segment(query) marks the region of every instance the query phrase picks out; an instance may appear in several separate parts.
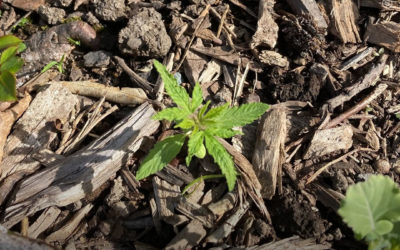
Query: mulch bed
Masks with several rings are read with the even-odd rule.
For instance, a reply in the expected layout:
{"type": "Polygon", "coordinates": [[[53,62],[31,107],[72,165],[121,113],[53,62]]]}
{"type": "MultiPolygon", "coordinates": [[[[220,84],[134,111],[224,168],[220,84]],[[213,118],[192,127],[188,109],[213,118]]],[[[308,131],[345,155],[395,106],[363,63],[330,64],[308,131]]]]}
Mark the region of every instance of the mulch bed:
{"type": "Polygon", "coordinates": [[[309,0],[240,0],[143,1],[79,0],[32,1],[4,0],[0,7],[0,35],[12,33],[24,40],[28,48],[21,55],[26,64],[17,75],[20,106],[0,102],[0,115],[7,112],[22,115],[7,122],[13,127],[10,134],[0,134],[6,141],[0,166],[0,247],[49,249],[53,248],[72,249],[200,249],[204,248],[235,249],[366,249],[365,243],[355,240],[352,231],[342,221],[337,211],[348,187],[375,174],[386,174],[399,183],[400,75],[398,71],[400,44],[399,4],[395,1],[309,0]],[[214,107],[228,102],[234,105],[253,102],[266,102],[272,106],[258,121],[240,128],[243,133],[224,142],[224,146],[233,157],[240,175],[234,191],[228,192],[225,179],[206,180],[195,185],[185,197],[180,193],[186,185],[201,175],[218,174],[219,170],[211,157],[193,160],[189,167],[185,163],[185,152],[181,153],[160,172],[139,182],[134,178],[140,163],[156,142],[173,133],[173,124],[151,120],[152,114],[172,104],[171,100],[165,93],[163,84],[152,63],[153,58],[161,61],[175,76],[179,83],[191,92],[196,82],[200,83],[204,97],[214,107]],[[42,69],[51,61],[58,62],[59,70],[55,67],[43,73],[42,69]]]}

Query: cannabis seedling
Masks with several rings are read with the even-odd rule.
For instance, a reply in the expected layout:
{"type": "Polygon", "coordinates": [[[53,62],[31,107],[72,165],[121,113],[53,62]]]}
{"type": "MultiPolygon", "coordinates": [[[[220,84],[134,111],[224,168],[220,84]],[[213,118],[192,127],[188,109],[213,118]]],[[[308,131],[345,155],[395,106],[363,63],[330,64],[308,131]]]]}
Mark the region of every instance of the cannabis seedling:
{"type": "Polygon", "coordinates": [[[365,239],[369,244],[369,249],[400,249],[400,190],[397,184],[387,176],[379,175],[369,177],[367,181],[350,186],[347,191],[344,199],[338,212],[346,223],[351,227],[357,239],[365,239]]]}
{"type": "Polygon", "coordinates": [[[228,188],[230,191],[234,188],[237,174],[232,158],[217,138],[229,138],[241,132],[232,128],[249,124],[261,116],[270,106],[263,103],[256,103],[244,104],[238,107],[229,107],[228,103],[214,108],[208,109],[210,101],[203,105],[202,91],[198,83],[195,84],[191,99],[184,88],[178,84],[175,78],[166,69],[161,63],[155,60],[154,65],[164,82],[166,92],[172,99],[176,103],[177,107],[167,108],[157,113],[153,118],[159,120],[166,120],[175,122],[175,128],[179,128],[184,132],[169,137],[157,143],[145,158],[136,175],[137,180],[142,179],[161,170],[164,167],[179,153],[184,143],[186,138],[188,138],[188,154],[186,158],[186,164],[188,167],[193,156],[200,158],[204,158],[207,150],[219,167],[227,182],[228,188]]]}
{"type": "Polygon", "coordinates": [[[23,65],[24,61],[16,55],[26,49],[26,45],[18,38],[12,35],[8,35],[0,37],[0,51],[2,50],[0,57],[0,101],[13,101],[17,100],[16,93],[16,79],[15,75],[20,69],[23,65]]]}

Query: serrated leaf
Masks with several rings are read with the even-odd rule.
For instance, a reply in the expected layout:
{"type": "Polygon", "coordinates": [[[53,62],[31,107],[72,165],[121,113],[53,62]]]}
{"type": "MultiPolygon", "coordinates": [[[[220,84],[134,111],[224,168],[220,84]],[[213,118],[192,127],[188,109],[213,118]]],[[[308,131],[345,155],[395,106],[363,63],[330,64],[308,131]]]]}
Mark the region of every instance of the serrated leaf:
{"type": "Polygon", "coordinates": [[[57,64],[59,63],[56,61],[50,61],[49,63],[44,66],[41,72],[42,73],[46,72],[47,71],[51,68],[57,64]]]}
{"type": "Polygon", "coordinates": [[[24,62],[21,58],[14,56],[13,56],[9,58],[2,64],[1,63],[0,70],[1,72],[6,71],[10,72],[10,73],[14,74],[23,66],[24,62]]]}
{"type": "Polygon", "coordinates": [[[153,116],[153,119],[160,120],[178,121],[183,119],[189,115],[189,113],[179,108],[175,107],[171,108],[167,108],[159,112],[153,116]]]}
{"type": "Polygon", "coordinates": [[[208,152],[213,158],[221,170],[222,174],[224,174],[224,175],[226,179],[229,191],[232,191],[234,188],[236,180],[236,170],[231,156],[226,150],[223,146],[223,145],[218,142],[216,138],[206,132],[205,134],[204,132],[206,148],[208,152]]]}
{"type": "Polygon", "coordinates": [[[14,75],[7,71],[0,73],[0,101],[13,101],[17,100],[16,95],[16,80],[14,75]]]}
{"type": "Polygon", "coordinates": [[[175,128],[187,129],[191,129],[191,128],[195,127],[196,124],[195,123],[193,120],[194,119],[186,118],[184,120],[176,125],[175,124],[175,128]]]}
{"type": "Polygon", "coordinates": [[[168,72],[165,66],[156,60],[154,60],[154,65],[156,69],[159,73],[164,83],[166,92],[178,106],[186,111],[190,112],[191,111],[190,107],[190,103],[189,96],[185,89],[181,86],[179,86],[176,80],[173,76],[173,75],[168,72]]]}
{"type": "Polygon", "coordinates": [[[226,104],[216,107],[213,108],[208,111],[206,115],[205,114],[203,120],[211,120],[215,119],[219,116],[223,114],[226,110],[228,110],[229,105],[227,102],[226,104]]]}
{"type": "Polygon", "coordinates": [[[193,156],[194,155],[199,154],[202,149],[204,136],[204,132],[202,131],[195,131],[189,136],[188,145],[188,154],[186,158],[186,165],[189,166],[192,158],[193,156]]]}
{"type": "Polygon", "coordinates": [[[136,175],[136,179],[140,180],[149,176],[159,171],[163,168],[176,157],[176,156],[180,151],[184,143],[185,139],[185,135],[181,134],[177,134],[179,135],[174,135],[166,138],[162,141],[158,142],[145,158],[140,166],[136,175]]]}
{"type": "Polygon", "coordinates": [[[6,35],[1,37],[0,38],[0,49],[4,49],[13,46],[15,46],[22,42],[20,39],[12,35],[6,35]]]}
{"type": "Polygon", "coordinates": [[[14,46],[10,47],[4,50],[1,54],[0,60],[0,64],[2,64],[8,60],[10,58],[16,55],[18,48],[18,46],[14,46]]]}
{"type": "Polygon", "coordinates": [[[198,113],[198,118],[200,119],[204,114],[207,110],[208,106],[210,105],[211,101],[207,101],[205,105],[202,106],[198,113]]]}
{"type": "Polygon", "coordinates": [[[191,107],[191,111],[193,112],[201,105],[203,101],[202,90],[199,84],[200,83],[196,83],[192,93],[191,107]]]}
{"type": "Polygon", "coordinates": [[[26,50],[27,46],[26,48],[26,44],[21,42],[21,43],[18,44],[17,54],[18,53],[20,53],[26,50]]]}
{"type": "Polygon", "coordinates": [[[230,129],[209,129],[208,132],[213,135],[222,138],[230,138],[236,135],[243,134],[241,131],[230,129]]]}
{"type": "MultiPolygon", "coordinates": [[[[257,119],[266,112],[269,107],[269,104],[259,103],[250,103],[248,104],[244,104],[238,107],[230,108],[220,113],[219,115],[212,118],[207,118],[205,124],[211,128],[215,128],[224,129],[232,128],[238,126],[243,126],[252,122],[257,119]]],[[[205,117],[206,118],[207,114],[205,117]]]]}
{"type": "Polygon", "coordinates": [[[346,192],[346,196],[342,203],[341,207],[338,212],[346,223],[351,227],[356,234],[363,238],[370,234],[376,234],[378,229],[378,223],[383,220],[396,221],[400,221],[400,190],[397,185],[388,177],[379,175],[377,176],[371,176],[367,181],[350,186],[346,192]]]}

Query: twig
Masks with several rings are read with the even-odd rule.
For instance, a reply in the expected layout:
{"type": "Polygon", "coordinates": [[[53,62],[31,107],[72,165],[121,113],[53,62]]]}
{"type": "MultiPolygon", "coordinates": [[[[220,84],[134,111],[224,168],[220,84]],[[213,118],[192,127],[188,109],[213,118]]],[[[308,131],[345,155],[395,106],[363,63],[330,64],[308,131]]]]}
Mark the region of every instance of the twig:
{"type": "Polygon", "coordinates": [[[249,69],[249,63],[247,63],[246,66],[245,70],[240,81],[235,93],[233,102],[235,106],[236,105],[238,104],[238,100],[242,94],[243,90],[244,83],[248,73],[249,69]]]}
{"type": "Polygon", "coordinates": [[[141,77],[132,70],[129,67],[122,58],[118,57],[119,56],[114,56],[114,58],[117,62],[123,69],[128,75],[131,80],[135,82],[149,94],[150,94],[153,92],[153,88],[151,87],[151,83],[141,77]]]}
{"type": "Polygon", "coordinates": [[[13,25],[6,31],[6,34],[10,34],[14,28],[16,28],[21,21],[26,18],[32,14],[32,11],[27,12],[23,17],[22,17],[13,25]]]}
{"type": "Polygon", "coordinates": [[[330,166],[334,164],[343,160],[350,155],[351,155],[359,151],[370,151],[370,149],[366,148],[362,148],[360,149],[355,149],[347,153],[332,161],[328,163],[316,171],[311,177],[307,179],[306,185],[310,183],[316,179],[320,174],[330,166]]]}
{"type": "Polygon", "coordinates": [[[385,91],[388,86],[389,85],[383,84],[379,84],[371,94],[366,97],[361,101],[354,106],[331,121],[325,125],[324,129],[332,128],[346,119],[357,113],[364,108],[371,102],[381,94],[385,91]]]}
{"type": "Polygon", "coordinates": [[[246,6],[241,3],[237,0],[230,0],[231,3],[239,7],[240,8],[241,8],[253,17],[257,19],[258,17],[253,11],[246,6]]]}
{"type": "Polygon", "coordinates": [[[374,85],[378,79],[384,68],[385,67],[388,56],[388,55],[384,54],[380,59],[378,64],[374,67],[372,67],[362,80],[349,87],[345,89],[344,89],[343,93],[327,101],[326,106],[327,104],[330,112],[331,110],[331,112],[337,107],[341,105],[345,102],[348,101],[356,95],[367,88],[374,85]]]}
{"type": "Polygon", "coordinates": [[[194,40],[199,29],[202,25],[205,19],[205,17],[208,13],[210,8],[210,4],[207,4],[207,5],[203,11],[201,13],[198,18],[202,18],[202,19],[195,28],[195,29],[190,40],[185,49],[181,59],[175,70],[171,73],[174,74],[179,70],[183,63],[187,55],[187,53],[191,46],[194,40]]]}
{"type": "Polygon", "coordinates": [[[228,12],[229,12],[229,5],[226,5],[226,8],[222,15],[221,19],[220,20],[220,24],[218,28],[216,37],[219,38],[223,27],[224,27],[224,23],[228,12]]]}
{"type": "MultiPolygon", "coordinates": [[[[226,22],[223,22],[223,26],[226,30],[228,32],[236,39],[237,37],[235,33],[228,27],[226,22]]],[[[210,10],[212,14],[220,20],[220,23],[222,18],[221,16],[213,7],[210,7],[210,10]]]]}

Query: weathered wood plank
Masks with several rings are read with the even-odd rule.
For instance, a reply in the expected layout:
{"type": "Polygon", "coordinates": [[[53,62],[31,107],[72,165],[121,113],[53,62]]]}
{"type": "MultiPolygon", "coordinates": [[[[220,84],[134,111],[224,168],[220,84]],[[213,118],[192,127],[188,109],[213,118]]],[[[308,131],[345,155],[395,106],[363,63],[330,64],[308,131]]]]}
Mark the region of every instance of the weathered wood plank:
{"type": "Polygon", "coordinates": [[[318,28],[323,29],[327,29],[328,25],[323,16],[315,0],[286,0],[294,12],[298,15],[304,15],[312,18],[318,28]]]}
{"type": "Polygon", "coordinates": [[[400,24],[392,21],[387,21],[389,22],[385,22],[374,24],[369,24],[366,31],[364,36],[368,42],[377,45],[382,46],[394,52],[400,52],[400,24]]]}
{"type": "Polygon", "coordinates": [[[65,206],[81,199],[98,188],[119,170],[126,159],[128,152],[135,152],[140,147],[143,136],[148,136],[155,132],[160,123],[151,119],[155,112],[149,103],[145,103],[140,106],[108,132],[83,149],[65,158],[63,162],[39,172],[22,181],[18,191],[17,191],[6,210],[2,221],[6,227],[10,227],[20,221],[23,217],[34,213],[42,209],[52,206],[65,206]]]}
{"type": "Polygon", "coordinates": [[[35,239],[43,232],[48,228],[54,223],[61,212],[61,210],[56,207],[50,207],[43,211],[43,212],[29,228],[28,231],[28,237],[31,238],[35,239]]]}
{"type": "Polygon", "coordinates": [[[273,108],[265,114],[259,126],[259,136],[257,140],[253,156],[252,162],[256,173],[259,178],[262,187],[261,192],[263,198],[271,199],[274,196],[277,182],[277,176],[282,163],[282,155],[281,153],[283,148],[287,130],[286,127],[286,111],[281,108],[273,108]]]}
{"type": "Polygon", "coordinates": [[[273,17],[271,13],[275,4],[275,0],[259,0],[259,11],[258,16],[257,29],[255,33],[252,38],[250,45],[251,48],[254,49],[258,46],[267,46],[272,49],[274,48],[277,42],[279,28],[273,17]]]}

